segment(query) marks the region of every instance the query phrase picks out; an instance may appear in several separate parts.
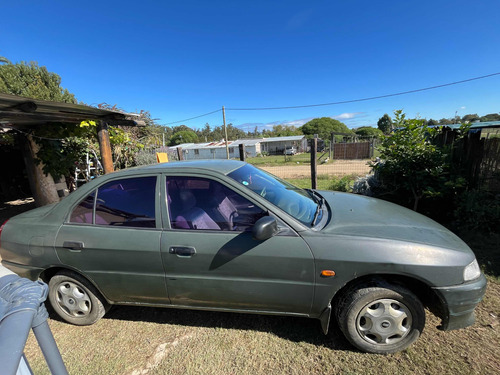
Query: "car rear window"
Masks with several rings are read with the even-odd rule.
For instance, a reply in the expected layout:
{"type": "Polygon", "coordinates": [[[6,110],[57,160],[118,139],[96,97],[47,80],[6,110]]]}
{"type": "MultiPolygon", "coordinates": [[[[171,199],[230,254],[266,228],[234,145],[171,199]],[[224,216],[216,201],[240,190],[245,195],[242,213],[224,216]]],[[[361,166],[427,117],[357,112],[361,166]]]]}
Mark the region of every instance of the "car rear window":
{"type": "Polygon", "coordinates": [[[156,180],[155,176],[143,177],[115,180],[109,182],[103,185],[83,199],[73,210],[70,216],[70,223],[104,225],[111,226],[156,228],[155,211],[155,202],[156,180]]]}
{"type": "Polygon", "coordinates": [[[133,227],[155,227],[155,203],[156,177],[152,176],[144,177],[115,180],[105,184],[98,189],[96,202],[95,215],[95,224],[102,225],[133,227]]]}

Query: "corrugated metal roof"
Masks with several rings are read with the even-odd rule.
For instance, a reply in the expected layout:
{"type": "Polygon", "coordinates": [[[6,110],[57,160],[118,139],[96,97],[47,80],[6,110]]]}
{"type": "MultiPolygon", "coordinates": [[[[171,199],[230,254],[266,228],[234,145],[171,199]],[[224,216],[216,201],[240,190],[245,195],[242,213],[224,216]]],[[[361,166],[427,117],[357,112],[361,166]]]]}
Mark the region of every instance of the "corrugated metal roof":
{"type": "Polygon", "coordinates": [[[22,97],[8,94],[0,93],[0,127],[2,124],[14,127],[19,126],[27,126],[58,122],[67,123],[79,123],[85,120],[104,120],[110,124],[117,125],[144,125],[144,122],[139,120],[139,115],[96,108],[84,105],[76,104],[55,102],[22,97]]]}
{"type": "MultiPolygon", "coordinates": [[[[302,140],[305,136],[302,135],[300,136],[274,137],[270,138],[248,139],[244,139],[232,141],[228,141],[228,147],[237,147],[241,144],[244,144],[246,146],[253,146],[259,143],[275,142],[292,141],[297,141],[302,140]]],[[[178,145],[170,148],[175,149],[180,147],[184,150],[189,149],[200,149],[205,148],[209,149],[216,148],[225,148],[226,146],[225,141],[218,141],[220,142],[191,143],[187,143],[178,145]]]]}
{"type": "MultiPolygon", "coordinates": [[[[500,127],[500,121],[492,121],[488,122],[476,122],[472,123],[470,128],[472,129],[493,128],[500,127]]],[[[431,127],[448,127],[452,129],[456,129],[460,128],[463,124],[452,124],[448,125],[436,125],[431,127]]]]}
{"type": "Polygon", "coordinates": [[[298,135],[296,136],[292,136],[276,137],[266,138],[262,139],[262,142],[272,142],[291,141],[298,141],[303,139],[304,137],[305,139],[305,135],[298,135]]]}

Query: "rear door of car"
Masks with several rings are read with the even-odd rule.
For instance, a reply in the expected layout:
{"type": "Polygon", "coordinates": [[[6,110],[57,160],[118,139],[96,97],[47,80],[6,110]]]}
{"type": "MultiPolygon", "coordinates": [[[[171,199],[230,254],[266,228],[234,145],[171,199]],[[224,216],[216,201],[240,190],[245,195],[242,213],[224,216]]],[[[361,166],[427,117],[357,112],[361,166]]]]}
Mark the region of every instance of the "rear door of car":
{"type": "Polygon", "coordinates": [[[117,302],[168,303],[160,251],[161,221],[159,190],[160,181],[156,175],[145,175],[112,180],[102,185],[73,207],[57,236],[56,243],[57,254],[62,263],[78,271],[97,285],[107,299],[117,302]]]}
{"type": "Polygon", "coordinates": [[[314,288],[314,264],[311,252],[305,241],[283,222],[279,221],[282,232],[266,241],[257,241],[252,238],[251,228],[254,222],[269,213],[265,207],[260,207],[249,198],[216,178],[200,176],[188,177],[171,175],[165,177],[165,197],[164,230],[161,240],[161,252],[166,275],[168,293],[172,304],[182,306],[259,311],[287,312],[307,315],[310,311],[314,288]],[[198,219],[193,219],[193,213],[197,215],[198,219]]]}

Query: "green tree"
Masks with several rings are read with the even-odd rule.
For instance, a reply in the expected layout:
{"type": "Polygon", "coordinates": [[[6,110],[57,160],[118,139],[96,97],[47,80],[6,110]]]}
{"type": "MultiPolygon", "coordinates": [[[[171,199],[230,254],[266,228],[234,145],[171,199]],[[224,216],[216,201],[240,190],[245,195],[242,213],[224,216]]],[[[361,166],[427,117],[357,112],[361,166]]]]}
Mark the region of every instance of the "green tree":
{"type": "Polygon", "coordinates": [[[482,122],[499,121],[500,121],[500,114],[496,113],[492,113],[481,117],[480,120],[482,122]]]}
{"type": "Polygon", "coordinates": [[[454,121],[451,120],[446,118],[443,118],[439,120],[439,125],[449,125],[454,124],[454,121]]]}
{"type": "Polygon", "coordinates": [[[332,131],[333,132],[349,134],[354,134],[345,124],[337,120],[333,119],[329,117],[323,117],[314,119],[308,122],[298,129],[309,138],[311,138],[316,134],[322,139],[328,142],[330,140],[332,131]]]}
{"type": "Polygon", "coordinates": [[[355,133],[360,136],[364,137],[368,137],[381,138],[384,134],[380,129],[367,126],[363,127],[361,127],[354,130],[355,133]]]}
{"type": "MultiPolygon", "coordinates": [[[[246,133],[243,131],[237,128],[230,123],[231,124],[227,124],[227,131],[228,141],[230,140],[234,140],[246,137],[246,133]]],[[[213,129],[213,130],[211,135],[212,141],[220,141],[224,139],[225,139],[225,135],[224,128],[223,126],[218,126],[213,129]]]]}
{"type": "Polygon", "coordinates": [[[0,65],[0,92],[24,97],[52,101],[70,103],[77,103],[76,97],[67,90],[61,87],[61,77],[55,73],[49,72],[46,67],[40,66],[35,62],[26,63],[21,62],[15,64],[9,63],[0,65]]]}
{"type": "Polygon", "coordinates": [[[185,143],[195,143],[199,140],[196,134],[193,130],[182,130],[175,133],[174,133],[169,142],[169,146],[174,146],[185,143]]]}
{"type": "Polygon", "coordinates": [[[463,124],[464,123],[470,123],[481,120],[480,119],[480,117],[476,114],[468,114],[464,116],[463,116],[461,120],[463,124]]]}
{"type": "MultiPolygon", "coordinates": [[[[88,128],[65,124],[53,124],[42,127],[37,127],[33,133],[33,138],[40,148],[37,154],[37,163],[42,162],[45,175],[50,174],[56,178],[62,175],[69,176],[74,172],[75,162],[88,152],[88,140],[91,136],[88,128]]],[[[46,67],[40,66],[35,62],[26,63],[22,62],[14,64],[2,57],[1,62],[5,63],[0,66],[0,92],[20,96],[36,99],[72,103],[78,102],[72,93],[60,86],[61,80],[60,76],[48,71],[46,67]]]]}
{"type": "Polygon", "coordinates": [[[393,123],[391,118],[388,114],[384,114],[378,121],[377,124],[378,129],[382,131],[384,135],[385,134],[389,134],[392,132],[393,128],[393,123]]]}
{"type": "Polygon", "coordinates": [[[210,126],[207,122],[204,127],[202,129],[196,130],[196,133],[200,141],[208,142],[212,140],[211,137],[211,135],[212,131],[210,126]]]}
{"type": "Polygon", "coordinates": [[[431,118],[431,119],[428,120],[428,126],[434,126],[439,125],[439,121],[435,120],[431,118]]]}
{"type": "Polygon", "coordinates": [[[405,114],[399,109],[395,114],[394,126],[397,130],[391,136],[384,139],[379,149],[383,162],[371,165],[377,173],[388,191],[401,197],[412,197],[413,209],[417,211],[420,199],[427,195],[431,195],[439,190],[439,185],[443,183],[442,178],[446,168],[446,163],[444,155],[441,149],[432,144],[431,140],[437,134],[437,129],[423,125],[421,120],[406,118],[405,114]]]}
{"type": "Polygon", "coordinates": [[[271,131],[271,136],[274,137],[293,136],[297,135],[301,135],[302,133],[299,129],[294,126],[287,125],[283,125],[279,124],[280,125],[274,125],[271,131]]]}

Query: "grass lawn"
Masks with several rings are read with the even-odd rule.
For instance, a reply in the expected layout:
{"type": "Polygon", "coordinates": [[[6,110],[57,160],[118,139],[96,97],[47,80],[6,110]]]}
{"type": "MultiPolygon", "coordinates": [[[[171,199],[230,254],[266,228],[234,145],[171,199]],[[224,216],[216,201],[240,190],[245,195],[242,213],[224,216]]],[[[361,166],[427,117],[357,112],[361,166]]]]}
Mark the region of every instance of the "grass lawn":
{"type": "MultiPolygon", "coordinates": [[[[350,346],[336,330],[328,336],[323,335],[318,321],[309,319],[151,308],[133,307],[116,307],[103,319],[93,326],[83,327],[72,326],[55,320],[50,320],[50,325],[70,374],[298,374],[498,374],[500,369],[500,333],[498,321],[500,302],[500,283],[490,278],[486,297],[477,310],[477,323],[472,327],[458,331],[442,332],[433,328],[440,322],[431,315],[427,313],[427,326],[418,342],[403,352],[387,356],[359,353],[350,346]]],[[[32,334],[25,350],[31,366],[36,374],[50,374],[32,334]]]]}
{"type": "MultiPolygon", "coordinates": [[[[359,177],[355,175],[349,175],[342,177],[338,177],[326,175],[317,175],[317,190],[329,190],[344,191],[348,191],[352,188],[352,184],[359,177]]],[[[311,188],[312,183],[310,178],[288,178],[285,180],[302,189],[311,188]]]]}
{"type": "Polygon", "coordinates": [[[248,157],[246,161],[251,164],[258,166],[277,166],[288,165],[305,164],[310,165],[310,153],[302,153],[291,156],[279,155],[261,156],[249,158],[248,157]]]}

